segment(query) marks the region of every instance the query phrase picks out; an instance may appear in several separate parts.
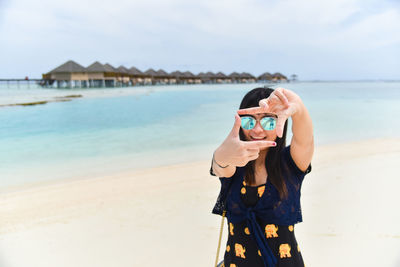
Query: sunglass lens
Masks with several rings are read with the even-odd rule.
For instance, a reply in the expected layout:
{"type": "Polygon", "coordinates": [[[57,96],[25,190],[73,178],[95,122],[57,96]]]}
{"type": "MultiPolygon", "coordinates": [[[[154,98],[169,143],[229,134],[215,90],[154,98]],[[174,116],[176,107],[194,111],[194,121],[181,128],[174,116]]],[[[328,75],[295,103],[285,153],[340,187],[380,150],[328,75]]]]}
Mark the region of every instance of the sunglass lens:
{"type": "Polygon", "coordinates": [[[241,127],[246,130],[250,130],[254,128],[256,122],[254,118],[246,116],[247,117],[241,117],[241,127]]]}
{"type": "Polygon", "coordinates": [[[276,119],[272,117],[265,117],[261,119],[260,123],[263,129],[266,130],[271,130],[275,129],[276,125],[276,119]]]}

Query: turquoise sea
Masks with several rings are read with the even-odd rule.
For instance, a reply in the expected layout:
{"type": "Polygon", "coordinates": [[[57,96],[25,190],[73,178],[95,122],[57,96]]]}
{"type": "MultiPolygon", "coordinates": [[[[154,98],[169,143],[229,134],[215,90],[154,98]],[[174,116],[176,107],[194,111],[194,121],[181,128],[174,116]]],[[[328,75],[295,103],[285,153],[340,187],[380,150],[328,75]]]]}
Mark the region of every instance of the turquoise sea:
{"type": "MultiPolygon", "coordinates": [[[[234,120],[234,115],[244,94],[251,89],[265,84],[233,84],[231,85],[196,85],[133,87],[109,89],[42,89],[35,86],[0,86],[0,104],[25,102],[27,99],[38,100],[61,95],[81,94],[85,97],[66,102],[56,102],[43,105],[0,107],[0,190],[11,186],[57,179],[67,179],[110,174],[114,172],[133,170],[141,168],[199,160],[210,159],[212,152],[230,131],[234,120]]],[[[278,85],[292,90],[299,94],[308,108],[313,120],[317,145],[327,144],[373,138],[400,137],[400,82],[298,82],[278,85]]]]}

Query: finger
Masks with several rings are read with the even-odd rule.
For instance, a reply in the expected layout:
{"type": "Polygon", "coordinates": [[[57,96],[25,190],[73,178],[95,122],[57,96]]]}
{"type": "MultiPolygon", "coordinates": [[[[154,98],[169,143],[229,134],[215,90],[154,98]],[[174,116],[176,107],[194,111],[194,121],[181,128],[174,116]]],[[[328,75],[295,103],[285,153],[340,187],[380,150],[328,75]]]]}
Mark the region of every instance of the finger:
{"type": "Polygon", "coordinates": [[[250,161],[257,159],[259,156],[259,154],[255,154],[251,156],[250,156],[247,158],[249,162],[250,161]]]}
{"type": "Polygon", "coordinates": [[[260,107],[252,107],[254,108],[251,108],[241,109],[236,112],[240,115],[252,114],[263,113],[264,111],[264,109],[260,107]]]}
{"type": "Polygon", "coordinates": [[[241,125],[241,120],[238,114],[235,114],[235,122],[230,134],[230,135],[234,137],[238,137],[239,136],[239,132],[241,125]]]}
{"type": "Polygon", "coordinates": [[[287,98],[284,94],[283,92],[283,88],[278,88],[272,93],[277,96],[282,103],[287,107],[289,106],[289,102],[287,98]]]}
{"type": "Polygon", "coordinates": [[[278,137],[281,138],[282,138],[283,134],[283,131],[285,123],[287,118],[283,116],[278,116],[276,127],[276,132],[278,137]]]}
{"type": "Polygon", "coordinates": [[[276,142],[274,141],[243,141],[244,145],[246,149],[256,149],[256,148],[260,149],[269,147],[273,147],[276,146],[276,142]]]}
{"type": "Polygon", "coordinates": [[[266,98],[267,99],[263,99],[259,101],[259,106],[265,110],[267,110],[269,108],[268,99],[266,98]]]}
{"type": "Polygon", "coordinates": [[[278,96],[277,96],[273,93],[267,98],[266,99],[266,103],[268,104],[268,108],[271,109],[273,109],[276,105],[281,103],[281,102],[278,96]]]}
{"type": "Polygon", "coordinates": [[[247,148],[247,152],[250,154],[259,153],[260,149],[258,148],[247,148]]]}

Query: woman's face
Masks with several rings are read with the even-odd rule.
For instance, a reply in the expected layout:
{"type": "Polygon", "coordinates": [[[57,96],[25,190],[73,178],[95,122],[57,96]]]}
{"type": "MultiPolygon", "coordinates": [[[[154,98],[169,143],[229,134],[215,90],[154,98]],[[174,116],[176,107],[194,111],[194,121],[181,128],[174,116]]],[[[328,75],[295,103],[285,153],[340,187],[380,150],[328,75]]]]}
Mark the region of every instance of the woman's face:
{"type": "Polygon", "coordinates": [[[247,141],[258,141],[260,140],[275,141],[277,137],[276,130],[276,128],[272,130],[264,130],[260,124],[260,119],[266,116],[268,114],[262,113],[260,114],[253,114],[252,116],[257,120],[256,124],[254,128],[250,130],[246,130],[242,128],[242,130],[247,141]]]}

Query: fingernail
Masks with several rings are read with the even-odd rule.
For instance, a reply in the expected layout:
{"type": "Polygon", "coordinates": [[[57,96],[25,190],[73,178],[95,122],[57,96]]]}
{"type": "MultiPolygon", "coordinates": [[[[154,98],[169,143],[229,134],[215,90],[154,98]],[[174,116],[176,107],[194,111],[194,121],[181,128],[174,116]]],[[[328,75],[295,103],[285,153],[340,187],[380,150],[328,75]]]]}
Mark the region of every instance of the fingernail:
{"type": "Polygon", "coordinates": [[[275,146],[277,145],[276,142],[273,142],[272,145],[275,146]]]}

